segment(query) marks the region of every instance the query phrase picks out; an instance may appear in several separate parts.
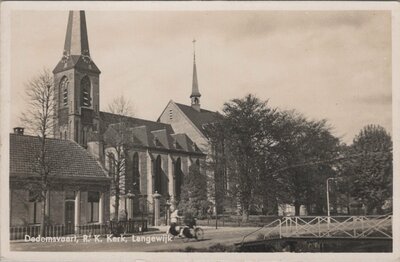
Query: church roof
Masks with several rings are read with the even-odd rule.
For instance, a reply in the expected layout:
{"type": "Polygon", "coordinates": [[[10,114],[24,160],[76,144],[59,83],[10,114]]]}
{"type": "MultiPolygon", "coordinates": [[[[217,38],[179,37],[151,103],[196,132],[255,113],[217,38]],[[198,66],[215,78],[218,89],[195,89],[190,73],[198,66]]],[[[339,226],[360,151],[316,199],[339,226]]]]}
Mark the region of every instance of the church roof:
{"type": "Polygon", "coordinates": [[[106,130],[109,125],[112,124],[123,122],[128,126],[126,127],[133,127],[146,126],[149,132],[157,130],[161,130],[163,129],[167,130],[168,133],[172,133],[174,132],[171,125],[153,121],[147,120],[142,119],[133,117],[123,116],[107,112],[100,112],[100,133],[103,134],[106,130]]]}
{"type": "Polygon", "coordinates": [[[100,130],[101,134],[104,134],[104,138],[106,143],[112,140],[118,130],[122,130],[132,144],[136,146],[156,149],[159,150],[170,150],[178,152],[186,153],[203,154],[194,144],[186,134],[175,134],[170,124],[161,123],[137,118],[117,115],[105,112],[100,112],[101,126],[100,130]]]}
{"type": "MultiPolygon", "coordinates": [[[[77,177],[103,179],[101,178],[108,179],[107,174],[98,162],[90,155],[88,151],[83,148],[73,141],[48,138],[46,141],[46,150],[49,161],[50,175],[54,175],[57,177],[77,177]]],[[[38,165],[38,157],[40,154],[41,142],[39,137],[34,136],[10,134],[10,176],[13,177],[35,175],[35,169],[38,165]]]]}
{"type": "Polygon", "coordinates": [[[175,103],[178,107],[190,120],[204,135],[204,125],[207,124],[211,123],[216,121],[218,113],[216,112],[211,111],[203,109],[200,109],[200,111],[198,111],[190,106],[178,103],[175,103]]]}

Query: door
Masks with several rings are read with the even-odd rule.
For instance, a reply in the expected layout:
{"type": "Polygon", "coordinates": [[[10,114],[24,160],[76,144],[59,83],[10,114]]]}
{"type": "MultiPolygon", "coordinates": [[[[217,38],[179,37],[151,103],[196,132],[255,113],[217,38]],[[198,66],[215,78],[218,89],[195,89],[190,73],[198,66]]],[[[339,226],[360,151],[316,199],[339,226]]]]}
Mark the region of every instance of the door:
{"type": "Polygon", "coordinates": [[[75,202],[73,201],[66,201],[65,204],[65,220],[66,234],[73,234],[74,232],[74,219],[75,215],[74,213],[75,207],[75,202]]]}

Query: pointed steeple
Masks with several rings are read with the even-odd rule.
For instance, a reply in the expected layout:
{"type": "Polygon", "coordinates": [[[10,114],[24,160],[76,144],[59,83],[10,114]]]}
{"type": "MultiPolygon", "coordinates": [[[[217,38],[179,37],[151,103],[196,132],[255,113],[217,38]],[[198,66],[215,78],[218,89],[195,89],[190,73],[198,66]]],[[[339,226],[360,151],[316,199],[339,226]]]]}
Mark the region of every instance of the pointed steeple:
{"type": "Polygon", "coordinates": [[[86,24],[85,11],[70,11],[69,16],[65,41],[64,50],[65,54],[72,55],[85,55],[90,56],[89,49],[88,37],[86,24]]]}
{"type": "Polygon", "coordinates": [[[86,24],[85,11],[69,11],[68,21],[63,53],[61,60],[53,71],[54,73],[70,69],[71,68],[77,68],[86,70],[91,71],[97,73],[101,72],[93,62],[90,56],[87,27],[86,24]]]}
{"type": "Polygon", "coordinates": [[[193,40],[193,73],[192,88],[192,92],[190,96],[191,100],[191,103],[192,107],[198,111],[200,111],[200,99],[201,95],[199,91],[197,75],[196,61],[195,52],[195,44],[196,40],[193,40]]]}

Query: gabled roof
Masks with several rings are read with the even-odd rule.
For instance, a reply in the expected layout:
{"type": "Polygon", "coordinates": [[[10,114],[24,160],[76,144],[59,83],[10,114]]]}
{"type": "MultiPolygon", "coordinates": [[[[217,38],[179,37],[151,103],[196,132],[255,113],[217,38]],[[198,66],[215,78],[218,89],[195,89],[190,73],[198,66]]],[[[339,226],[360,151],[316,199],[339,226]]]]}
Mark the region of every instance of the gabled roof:
{"type": "MultiPolygon", "coordinates": [[[[48,157],[50,171],[50,175],[54,175],[57,177],[72,177],[95,178],[99,179],[104,178],[108,179],[105,171],[97,161],[90,155],[88,151],[83,148],[73,141],[48,138],[46,141],[46,153],[48,157]]],[[[10,177],[25,176],[34,176],[38,166],[38,157],[40,154],[41,142],[39,137],[23,135],[10,134],[10,177]]]]}
{"type": "Polygon", "coordinates": [[[216,112],[211,111],[203,109],[200,109],[200,111],[195,110],[195,109],[190,106],[174,102],[178,107],[203,134],[204,135],[205,135],[204,130],[203,128],[205,124],[208,124],[216,121],[217,119],[218,113],[216,112]]]}

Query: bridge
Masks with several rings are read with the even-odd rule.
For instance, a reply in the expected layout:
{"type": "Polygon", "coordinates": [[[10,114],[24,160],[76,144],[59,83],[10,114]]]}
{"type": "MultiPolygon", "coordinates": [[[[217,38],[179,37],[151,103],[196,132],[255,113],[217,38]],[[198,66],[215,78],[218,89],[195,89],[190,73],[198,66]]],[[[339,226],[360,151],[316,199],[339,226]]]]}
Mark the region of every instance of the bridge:
{"type": "MultiPolygon", "coordinates": [[[[364,243],[384,243],[391,246],[392,238],[392,215],[374,216],[317,216],[285,217],[276,220],[244,236],[241,243],[236,243],[236,247],[245,250],[255,246],[264,245],[274,243],[281,243],[285,241],[293,246],[289,249],[294,251],[293,243],[302,242],[316,242],[320,244],[329,242],[344,243],[355,242],[364,243]]],[[[322,250],[322,246],[319,248],[322,250]]]]}

